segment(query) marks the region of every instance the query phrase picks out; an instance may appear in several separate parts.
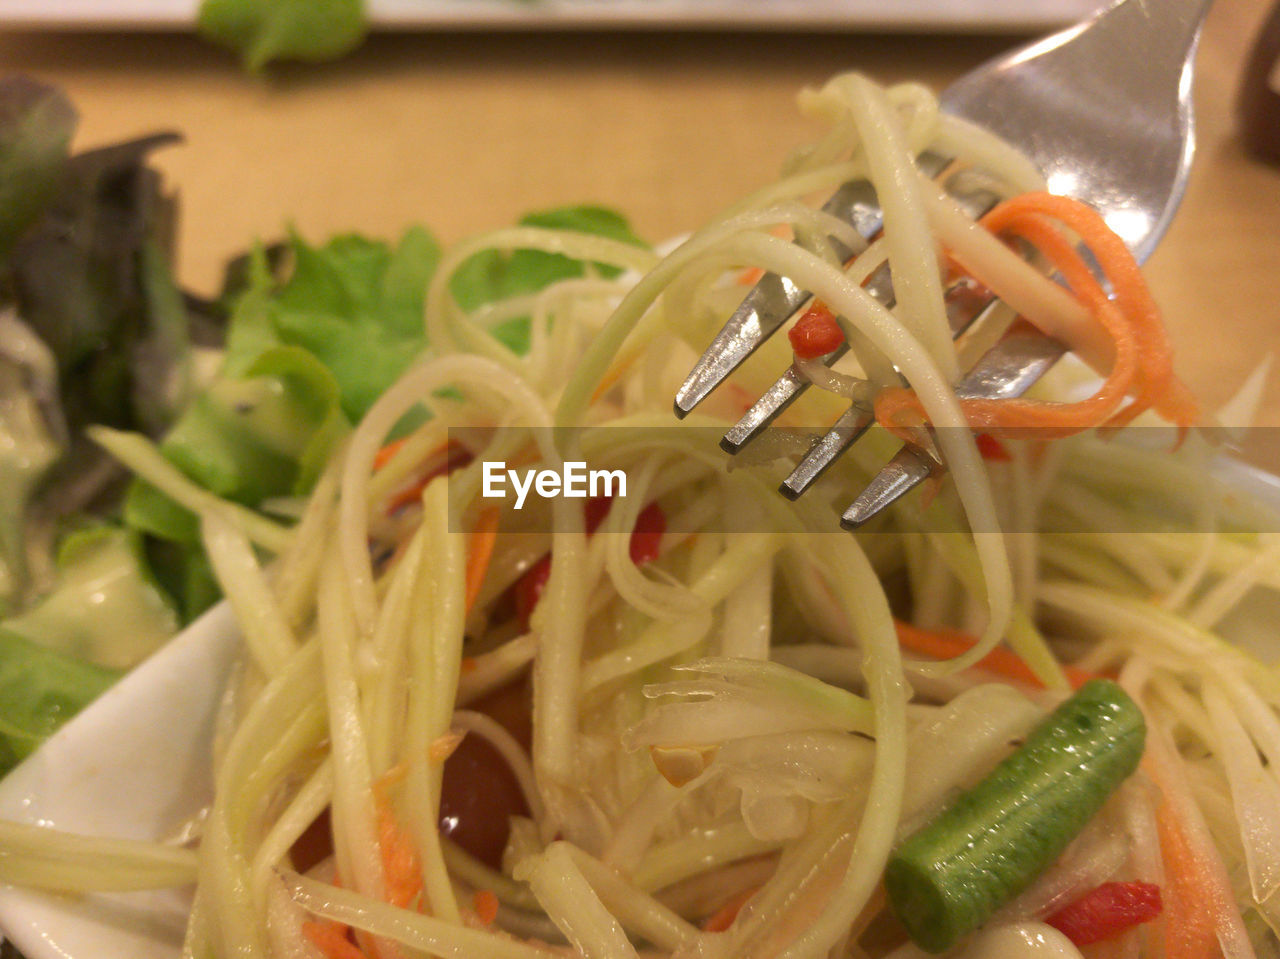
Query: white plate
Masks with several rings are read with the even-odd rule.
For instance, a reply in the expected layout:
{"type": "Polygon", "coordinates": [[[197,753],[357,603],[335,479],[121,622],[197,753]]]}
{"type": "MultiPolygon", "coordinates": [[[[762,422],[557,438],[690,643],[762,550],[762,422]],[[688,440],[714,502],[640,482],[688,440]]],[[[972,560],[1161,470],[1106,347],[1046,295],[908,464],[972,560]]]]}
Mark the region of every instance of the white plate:
{"type": "MultiPolygon", "coordinates": [[[[168,838],[179,825],[200,812],[212,796],[210,759],[213,720],[221,690],[241,644],[229,607],[224,602],[199,619],[171,643],[107,691],[0,784],[0,818],[37,823],[80,833],[152,840],[168,838]],[[172,715],[172,722],[161,724],[138,722],[137,715],[172,715]],[[192,684],[186,678],[204,673],[220,678],[216,683],[192,684]],[[168,781],[169,789],[139,788],[140,783],[158,784],[168,781]]],[[[0,886],[0,928],[29,959],[174,959],[179,953],[189,905],[188,894],[174,891],[116,896],[60,897],[0,886]]]]}
{"type": "MultiPolygon", "coordinates": [[[[658,28],[818,30],[912,30],[1012,32],[1042,31],[1079,20],[1105,4],[1100,0],[888,0],[366,0],[371,24],[377,29],[420,30],[445,29],[617,29],[658,28]]],[[[0,26],[42,29],[188,29],[194,24],[200,0],[0,0],[0,26]]]]}

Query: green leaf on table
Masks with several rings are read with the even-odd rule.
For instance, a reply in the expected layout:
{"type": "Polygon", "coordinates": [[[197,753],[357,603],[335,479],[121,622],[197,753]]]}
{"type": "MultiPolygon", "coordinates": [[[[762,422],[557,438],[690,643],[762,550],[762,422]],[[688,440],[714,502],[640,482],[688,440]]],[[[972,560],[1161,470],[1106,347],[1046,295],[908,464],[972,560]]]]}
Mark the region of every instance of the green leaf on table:
{"type": "Polygon", "coordinates": [[[247,69],[257,72],[274,60],[292,60],[318,62],[337,58],[358,46],[367,34],[367,24],[362,0],[205,0],[200,6],[197,23],[201,35],[238,53],[247,69]]]}

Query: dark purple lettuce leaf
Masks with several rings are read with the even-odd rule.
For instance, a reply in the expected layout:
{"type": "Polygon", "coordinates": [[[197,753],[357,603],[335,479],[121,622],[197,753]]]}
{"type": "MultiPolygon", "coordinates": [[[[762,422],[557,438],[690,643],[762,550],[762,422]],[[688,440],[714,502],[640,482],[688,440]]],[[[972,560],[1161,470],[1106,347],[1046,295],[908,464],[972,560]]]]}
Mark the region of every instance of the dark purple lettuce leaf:
{"type": "Polygon", "coordinates": [[[124,428],[135,426],[137,406],[132,367],[138,344],[153,334],[144,269],[144,248],[156,238],[167,247],[174,215],[173,201],[162,194],[158,173],[144,165],[148,154],[157,147],[178,141],[177,135],[164,133],[78,155],[69,161],[57,194],[40,219],[16,242],[9,261],[18,314],[38,333],[58,358],[67,424],[73,431],[94,421],[124,428]]]}
{"type": "Polygon", "coordinates": [[[76,110],[58,89],[27,77],[16,76],[0,80],[0,256],[8,251],[14,242],[38,217],[53,196],[63,176],[68,157],[68,149],[77,121],[76,110]]]}

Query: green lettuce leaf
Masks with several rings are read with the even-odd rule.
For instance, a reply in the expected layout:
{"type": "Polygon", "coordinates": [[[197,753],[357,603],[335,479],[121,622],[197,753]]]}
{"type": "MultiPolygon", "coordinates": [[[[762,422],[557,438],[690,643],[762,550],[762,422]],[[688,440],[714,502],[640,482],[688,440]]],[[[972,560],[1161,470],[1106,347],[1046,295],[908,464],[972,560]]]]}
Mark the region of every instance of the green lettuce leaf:
{"type": "Polygon", "coordinates": [[[70,519],[86,512],[102,515],[113,510],[122,472],[80,434],[93,421],[160,434],[187,399],[189,350],[185,304],[169,273],[166,250],[171,237],[172,205],[148,161],[151,151],[178,138],[166,132],[69,156],[68,143],[75,128],[76,112],[59,91],[24,77],[0,79],[0,291],[8,346],[0,370],[0,470],[0,609],[25,609],[41,584],[32,572],[52,565],[50,529],[59,529],[70,519]]]}
{"type": "MultiPolygon", "coordinates": [[[[146,165],[149,154],[158,147],[178,141],[175,134],[156,135],[79,154],[70,160],[59,191],[40,219],[16,244],[10,259],[15,302],[20,316],[38,333],[59,360],[68,425],[74,431],[79,425],[97,422],[130,429],[136,421],[133,360],[139,341],[151,331],[147,284],[142,267],[145,247],[168,234],[173,214],[172,201],[161,192],[159,174],[146,165]]],[[[163,269],[163,262],[152,262],[149,270],[163,269]]]]}
{"type": "Polygon", "coordinates": [[[11,77],[0,83],[0,255],[7,253],[13,243],[41,214],[61,181],[68,158],[68,149],[77,121],[76,110],[58,89],[26,77],[11,77]]]}
{"type": "Polygon", "coordinates": [[[151,540],[149,553],[157,579],[176,604],[183,623],[189,623],[222,599],[222,593],[202,544],[173,543],[160,540],[151,540]]]}
{"type": "MultiPolygon", "coordinates": [[[[450,281],[450,291],[464,309],[470,310],[510,297],[537,292],[555,282],[585,275],[589,264],[563,255],[534,250],[517,250],[507,253],[488,249],[469,258],[456,271],[450,281]]],[[[584,232],[641,246],[647,245],[633,233],[626,219],[614,211],[597,206],[581,205],[530,214],[520,220],[522,225],[584,232]]],[[[529,317],[513,317],[490,330],[494,337],[518,355],[528,352],[530,341],[529,317]]],[[[612,277],[618,274],[618,268],[596,263],[589,266],[601,276],[612,277]]]]}
{"type": "MultiPolygon", "coordinates": [[[[462,307],[469,310],[513,296],[536,292],[555,282],[586,275],[587,264],[563,255],[534,250],[518,250],[508,253],[490,250],[472,256],[460,266],[450,281],[451,291],[462,307]]],[[[530,214],[521,219],[521,225],[583,232],[641,246],[647,245],[632,232],[627,220],[615,211],[593,205],[581,205],[530,214]]],[[[608,277],[616,276],[619,270],[604,264],[591,264],[599,274],[608,277]]]]}
{"type": "MultiPolygon", "coordinates": [[[[195,398],[160,445],[165,456],[197,482],[221,496],[255,507],[267,498],[307,493],[336,442],[423,349],[422,310],[426,286],[441,254],[437,243],[424,229],[414,227],[394,246],[353,235],[339,236],[315,248],[296,234],[289,239],[286,277],[281,279],[269,249],[260,246],[251,251],[244,265],[240,290],[231,308],[223,366],[215,382],[195,398]]],[[[147,484],[134,481],[125,497],[125,522],[162,539],[195,547],[200,539],[195,517],[147,484]]],[[[178,599],[190,592],[190,577],[183,574],[178,599]]],[[[193,573],[199,594],[206,579],[193,573]]],[[[183,602],[184,609],[200,604],[183,602]]]]}
{"type": "MultiPolygon", "coordinates": [[[[161,444],[161,452],[193,480],[220,496],[254,507],[267,498],[300,494],[310,489],[333,449],[351,427],[340,406],[340,393],[333,375],[313,354],[296,346],[272,346],[244,368],[243,375],[221,377],[195,399],[161,444]]],[[[142,481],[134,481],[125,501],[125,520],[132,526],[168,540],[194,545],[200,537],[194,516],[142,481]]]]}
{"type": "Polygon", "coordinates": [[[54,588],[21,614],[4,620],[0,626],[48,649],[112,670],[129,669],[147,657],[175,634],[180,623],[168,601],[150,574],[139,532],[103,525],[80,530],[65,537],[59,547],[57,578],[54,588]]]}
{"type": "MultiPolygon", "coordinates": [[[[34,497],[64,449],[47,420],[38,391],[31,382],[37,375],[6,356],[0,356],[0,609],[20,605],[31,586],[27,517],[34,497]]],[[[48,386],[50,393],[57,387],[48,386]]]]}
{"type": "Polygon", "coordinates": [[[226,367],[232,373],[248,368],[263,350],[274,344],[300,347],[310,352],[335,376],[343,410],[351,421],[358,420],[382,392],[404,372],[425,347],[422,316],[425,289],[440,257],[440,247],[427,231],[417,226],[407,231],[395,247],[355,235],[342,235],[317,248],[296,235],[291,237],[292,270],[285,282],[277,287],[261,255],[251,268],[251,283],[234,310],[229,333],[226,367]]]}
{"type": "Polygon", "coordinates": [[[0,776],[4,775],[65,722],[114,683],[119,674],[43,647],[9,630],[0,628],[0,776]]]}
{"type": "MultiPolygon", "coordinates": [[[[350,233],[314,246],[295,233],[290,236],[283,262],[275,262],[266,247],[257,246],[237,268],[239,293],[231,309],[223,370],[214,383],[194,399],[161,444],[161,451],[189,477],[219,495],[253,507],[269,498],[307,493],[336,444],[382,393],[428,348],[422,320],[425,293],[442,253],[428,231],[414,226],[394,246],[350,233]]],[[[125,522],[173,544],[164,581],[186,616],[207,598],[207,571],[186,567],[198,553],[199,533],[195,517],[146,483],[134,481],[125,500],[125,522]]],[[[454,280],[454,293],[469,307],[536,290],[561,279],[584,275],[590,267],[609,274],[611,269],[536,250],[473,257],[454,280]]],[[[624,218],[610,211],[584,205],[534,214],[521,221],[527,224],[589,232],[639,244],[624,218]]],[[[528,318],[515,318],[494,330],[501,340],[518,353],[528,349],[528,318]]],[[[400,433],[427,415],[425,409],[401,422],[400,433]]]]}

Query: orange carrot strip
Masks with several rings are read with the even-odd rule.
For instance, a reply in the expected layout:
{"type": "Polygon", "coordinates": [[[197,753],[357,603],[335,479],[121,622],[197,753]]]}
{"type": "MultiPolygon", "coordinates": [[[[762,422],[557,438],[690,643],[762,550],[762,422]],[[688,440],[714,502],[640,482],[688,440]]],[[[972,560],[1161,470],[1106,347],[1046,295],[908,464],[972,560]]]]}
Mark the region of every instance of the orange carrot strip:
{"type": "MultiPolygon", "coordinates": [[[[1115,337],[1110,325],[1117,317],[1123,330],[1123,342],[1117,341],[1117,353],[1123,348],[1125,355],[1123,366],[1127,370],[1130,357],[1134,365],[1132,383],[1133,403],[1123,411],[1111,415],[1107,425],[1116,425],[1116,416],[1124,416],[1126,420],[1151,407],[1159,395],[1173,387],[1171,357],[1158,308],[1127,249],[1096,213],[1081,204],[1076,204],[1092,215],[1092,220],[1078,220],[1075,225],[1092,224],[1099,232],[1091,236],[1090,245],[1111,248],[1103,273],[1123,287],[1124,294],[1111,301],[1073,246],[1053,224],[1053,220],[1042,214],[996,209],[1003,217],[989,221],[1029,240],[1047,255],[1067,280],[1070,286],[1115,337]],[[1132,273],[1127,272],[1125,260],[1132,265],[1132,273]]],[[[1116,378],[1114,369],[1108,379],[1114,383],[1116,378]]],[[[1062,210],[1075,210],[1071,205],[1062,210]]],[[[1118,356],[1116,366],[1122,362],[1118,356]]]]}
{"type": "MultiPolygon", "coordinates": [[[[952,659],[976,645],[977,639],[961,631],[946,629],[924,629],[895,619],[895,625],[900,645],[912,652],[938,660],[952,659]]],[[[975,667],[1017,681],[1044,689],[1043,684],[1025,662],[1013,652],[998,646],[977,663],[975,667]]],[[[1095,676],[1087,671],[1065,665],[1064,671],[1071,686],[1076,689],[1095,676]]]]}
{"type": "Polygon", "coordinates": [[[754,896],[758,889],[753,887],[740,892],[729,900],[725,904],[702,923],[702,929],[707,932],[723,932],[729,928],[747,902],[754,896]]]}
{"type": "Polygon", "coordinates": [[[496,507],[490,507],[480,511],[468,545],[465,575],[465,610],[470,611],[479,593],[489,566],[496,541],[500,513],[496,507]]]}
{"type": "Polygon", "coordinates": [[[376,780],[373,787],[377,820],[378,838],[387,902],[401,908],[409,907],[418,897],[423,887],[421,862],[410,835],[398,822],[389,793],[389,787],[403,778],[407,768],[402,764],[391,769],[376,780]]]}
{"type": "Polygon", "coordinates": [[[1247,947],[1247,936],[1227,872],[1186,779],[1176,748],[1164,726],[1149,721],[1145,753],[1140,768],[1154,782],[1161,796],[1154,810],[1164,874],[1162,893],[1165,904],[1162,922],[1165,959],[1219,959],[1223,954],[1241,955],[1247,947]]]}
{"type": "Polygon", "coordinates": [[[1211,910],[1207,908],[1212,901],[1211,893],[1202,865],[1192,849],[1182,825],[1171,811],[1167,800],[1162,800],[1157,808],[1156,821],[1166,882],[1162,893],[1168,901],[1165,921],[1166,959],[1208,959],[1219,956],[1216,926],[1211,910]]]}
{"type": "Polygon", "coordinates": [[[1124,312],[1135,321],[1135,333],[1138,339],[1142,374],[1159,399],[1156,408],[1166,419],[1181,424],[1192,422],[1199,415],[1194,400],[1173,373],[1171,353],[1158,308],[1141,273],[1140,266],[1123,241],[1094,209],[1076,200],[1046,193],[1039,193],[1015,198],[997,207],[983,222],[991,229],[1000,230],[1002,219],[1016,220],[1033,211],[1053,217],[1076,233],[1093,254],[1124,312]]]}
{"type": "Polygon", "coordinates": [[[386,463],[390,461],[403,446],[407,438],[401,437],[386,444],[378,450],[375,456],[373,466],[375,471],[382,468],[386,463]]]}
{"type": "Polygon", "coordinates": [[[423,491],[430,482],[439,476],[447,474],[470,461],[472,455],[458,443],[450,441],[435,449],[427,458],[425,463],[431,463],[443,456],[442,460],[429,468],[415,481],[406,486],[393,496],[387,507],[387,513],[391,515],[403,507],[417,502],[421,497],[423,491]]]}
{"type": "MultiPolygon", "coordinates": [[[[1043,436],[1060,436],[1097,426],[1121,426],[1149,407],[1184,429],[1195,421],[1199,413],[1188,391],[1173,374],[1169,348],[1156,305],[1131,254],[1097,212],[1073,199],[1032,192],[999,204],[981,223],[989,229],[1019,236],[1036,246],[1063,276],[1077,297],[1090,309],[1116,345],[1112,370],[1094,397],[1075,403],[1049,403],[1027,400],[961,400],[961,407],[970,425],[1000,434],[1035,428],[1043,436]],[[1084,241],[1117,295],[1111,300],[1066,237],[1053,225],[1056,221],[1070,228],[1084,241]],[[1127,395],[1133,397],[1128,407],[1119,408],[1127,395]]],[[[896,388],[883,391],[876,399],[876,416],[890,430],[910,439],[910,429],[926,420],[923,408],[914,392],[896,388]]]]}
{"type": "Polygon", "coordinates": [[[366,954],[348,939],[348,926],[332,921],[308,921],[301,923],[301,934],[329,959],[369,959],[366,954]]]}
{"type": "Polygon", "coordinates": [[[596,402],[615,385],[634,364],[639,354],[634,354],[623,358],[613,364],[602,377],[592,394],[592,402],[596,402]]]}
{"type": "Polygon", "coordinates": [[[483,925],[488,926],[493,924],[497,917],[499,908],[499,899],[492,890],[481,889],[475,891],[472,898],[472,907],[477,917],[483,925]]]}
{"type": "MultiPolygon", "coordinates": [[[[1105,422],[1121,404],[1133,383],[1136,371],[1136,348],[1125,318],[1116,305],[1110,302],[1084,263],[1060,234],[1037,223],[1022,224],[1039,242],[1042,249],[1090,308],[1115,344],[1115,357],[1110,374],[1093,397],[1074,403],[1047,403],[1029,400],[1000,400],[966,399],[959,403],[970,425],[998,434],[1031,428],[1038,430],[1041,437],[1068,435],[1105,422]]],[[[913,391],[898,388],[884,390],[876,399],[877,418],[891,430],[894,423],[902,427],[910,425],[903,412],[914,414],[918,423],[925,420],[924,410],[913,391]]]]}

